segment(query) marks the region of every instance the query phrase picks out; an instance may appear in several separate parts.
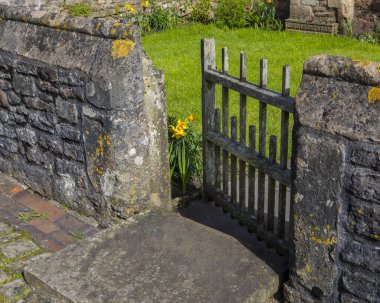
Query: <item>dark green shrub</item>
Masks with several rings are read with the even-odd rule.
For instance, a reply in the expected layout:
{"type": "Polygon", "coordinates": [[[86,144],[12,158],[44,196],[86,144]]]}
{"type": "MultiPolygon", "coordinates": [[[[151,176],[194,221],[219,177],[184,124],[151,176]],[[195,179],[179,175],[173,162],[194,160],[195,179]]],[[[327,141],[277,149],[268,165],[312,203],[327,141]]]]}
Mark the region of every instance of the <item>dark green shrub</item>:
{"type": "Polygon", "coordinates": [[[229,28],[241,28],[246,26],[246,13],[249,2],[248,0],[219,0],[217,6],[215,14],[215,18],[217,26],[225,26],[229,28]]]}
{"type": "Polygon", "coordinates": [[[92,11],[90,6],[86,4],[80,3],[76,4],[72,4],[64,6],[68,9],[70,15],[73,16],[79,16],[86,17],[90,15],[91,15],[92,11]]]}
{"type": "Polygon", "coordinates": [[[201,0],[192,5],[191,10],[191,20],[195,22],[203,23],[204,24],[208,24],[212,22],[211,0],[201,0]]]}

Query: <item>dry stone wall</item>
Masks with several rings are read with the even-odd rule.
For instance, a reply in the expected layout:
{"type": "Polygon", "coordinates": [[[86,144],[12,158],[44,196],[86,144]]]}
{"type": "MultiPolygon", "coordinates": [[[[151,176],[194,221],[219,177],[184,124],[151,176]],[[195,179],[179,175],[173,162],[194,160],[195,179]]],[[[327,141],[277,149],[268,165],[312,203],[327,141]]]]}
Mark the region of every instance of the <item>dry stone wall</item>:
{"type": "Polygon", "coordinates": [[[286,288],[286,297],[289,302],[368,302],[372,303],[379,302],[380,292],[380,63],[339,57],[317,56],[305,62],[303,79],[296,97],[295,131],[294,135],[295,151],[292,167],[294,178],[292,187],[294,196],[292,252],[290,262],[290,279],[286,288]]]}
{"type": "Polygon", "coordinates": [[[153,205],[170,207],[170,188],[168,172],[165,96],[162,73],[156,70],[141,48],[138,28],[123,26],[112,21],[65,17],[57,14],[0,6],[0,126],[0,169],[22,181],[44,196],[53,198],[82,212],[97,217],[102,225],[106,225],[116,217],[126,217],[153,205]]]}

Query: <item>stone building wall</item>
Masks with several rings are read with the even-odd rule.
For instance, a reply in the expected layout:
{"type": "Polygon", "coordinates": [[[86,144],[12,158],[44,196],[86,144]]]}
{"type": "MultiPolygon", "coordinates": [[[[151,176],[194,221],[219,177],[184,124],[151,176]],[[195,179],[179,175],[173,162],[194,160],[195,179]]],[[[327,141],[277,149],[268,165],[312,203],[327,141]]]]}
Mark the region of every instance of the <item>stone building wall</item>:
{"type": "Polygon", "coordinates": [[[142,50],[138,28],[125,27],[112,21],[65,17],[52,13],[40,12],[0,6],[0,129],[0,170],[12,175],[46,197],[52,198],[84,213],[97,217],[104,226],[115,217],[124,217],[140,211],[153,204],[170,207],[170,188],[168,171],[165,96],[162,73],[156,70],[142,50]]]}
{"type": "Polygon", "coordinates": [[[338,302],[345,303],[368,302],[372,303],[379,302],[380,294],[380,72],[380,63],[339,57],[317,56],[307,61],[304,66],[303,80],[296,96],[296,107],[294,137],[293,182],[294,208],[292,217],[294,221],[291,243],[290,278],[286,288],[286,297],[289,302],[338,302]]]}

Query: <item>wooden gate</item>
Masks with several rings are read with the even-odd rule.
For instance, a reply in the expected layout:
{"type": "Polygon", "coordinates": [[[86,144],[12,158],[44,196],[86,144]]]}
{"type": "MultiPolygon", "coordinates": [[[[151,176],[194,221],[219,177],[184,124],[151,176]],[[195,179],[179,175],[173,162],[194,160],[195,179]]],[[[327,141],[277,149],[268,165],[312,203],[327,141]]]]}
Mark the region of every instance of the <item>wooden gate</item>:
{"type": "Polygon", "coordinates": [[[228,74],[228,53],[225,47],[222,51],[222,71],[216,70],[216,64],[215,43],[213,39],[203,39],[201,43],[202,57],[202,108],[203,148],[203,194],[204,200],[212,199],[252,231],[256,233],[259,239],[265,240],[270,247],[275,247],[279,253],[284,254],[288,252],[287,232],[288,226],[286,218],[291,208],[290,201],[291,172],[288,166],[289,114],[294,112],[294,99],[289,96],[290,88],[290,70],[288,65],[283,66],[282,94],[267,88],[267,59],[260,59],[260,85],[246,81],[246,55],[241,51],[240,62],[240,78],[235,77],[228,74]],[[281,131],[279,164],[276,152],[277,140],[276,136],[271,136],[269,142],[269,156],[266,155],[267,143],[267,104],[277,107],[281,110],[281,131]],[[247,97],[252,98],[249,102],[259,102],[259,122],[258,149],[256,149],[256,128],[252,124],[248,128],[248,143],[247,138],[247,97]],[[230,117],[229,110],[229,90],[237,91],[240,95],[240,105],[239,126],[237,117],[230,117]],[[222,85],[222,110],[216,108],[216,85],[222,85]]]}

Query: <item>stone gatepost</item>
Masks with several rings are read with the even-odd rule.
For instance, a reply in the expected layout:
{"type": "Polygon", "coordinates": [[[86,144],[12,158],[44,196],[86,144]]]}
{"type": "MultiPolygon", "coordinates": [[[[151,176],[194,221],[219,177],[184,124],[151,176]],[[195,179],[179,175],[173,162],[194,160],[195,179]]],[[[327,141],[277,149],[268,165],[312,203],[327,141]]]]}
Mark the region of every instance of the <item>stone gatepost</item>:
{"type": "Polygon", "coordinates": [[[308,60],[304,66],[303,80],[296,96],[296,108],[294,134],[293,183],[294,200],[290,266],[290,279],[285,288],[285,295],[288,302],[379,302],[380,298],[380,63],[348,58],[325,56],[317,56],[308,60]]]}

